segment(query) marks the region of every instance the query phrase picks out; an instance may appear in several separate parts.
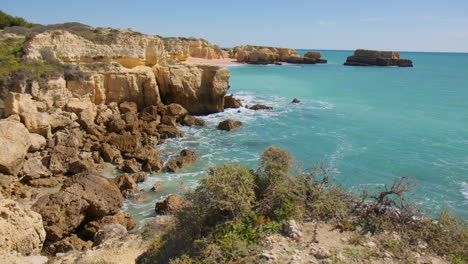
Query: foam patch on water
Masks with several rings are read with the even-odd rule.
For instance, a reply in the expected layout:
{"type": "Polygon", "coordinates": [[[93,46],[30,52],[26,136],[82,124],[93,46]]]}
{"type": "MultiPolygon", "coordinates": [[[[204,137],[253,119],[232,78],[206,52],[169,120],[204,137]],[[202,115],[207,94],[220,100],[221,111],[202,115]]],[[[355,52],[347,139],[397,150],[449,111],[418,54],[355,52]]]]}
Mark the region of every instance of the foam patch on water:
{"type": "Polygon", "coordinates": [[[467,201],[468,199],[468,183],[466,182],[462,182],[461,185],[461,192],[463,196],[467,201]]]}

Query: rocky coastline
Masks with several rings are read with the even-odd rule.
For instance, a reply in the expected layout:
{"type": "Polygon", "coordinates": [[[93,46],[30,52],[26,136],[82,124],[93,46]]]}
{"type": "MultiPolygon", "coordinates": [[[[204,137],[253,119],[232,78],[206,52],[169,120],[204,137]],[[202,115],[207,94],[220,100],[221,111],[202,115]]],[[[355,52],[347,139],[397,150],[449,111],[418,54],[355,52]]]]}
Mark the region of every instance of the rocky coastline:
{"type": "Polygon", "coordinates": [[[401,59],[398,52],[387,51],[367,50],[361,49],[357,49],[352,56],[347,57],[347,59],[344,65],[357,66],[388,66],[409,67],[413,67],[412,61],[407,59],[401,59]]]}

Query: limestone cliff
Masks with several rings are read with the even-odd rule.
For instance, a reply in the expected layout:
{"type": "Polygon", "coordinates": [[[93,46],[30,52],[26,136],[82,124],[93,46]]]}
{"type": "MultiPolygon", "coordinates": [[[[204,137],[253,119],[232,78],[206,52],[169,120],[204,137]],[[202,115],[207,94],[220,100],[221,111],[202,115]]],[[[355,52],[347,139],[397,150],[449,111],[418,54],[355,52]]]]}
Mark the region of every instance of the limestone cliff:
{"type": "Polygon", "coordinates": [[[412,61],[407,59],[401,59],[398,52],[387,51],[367,50],[361,49],[357,49],[353,56],[349,56],[344,64],[344,65],[361,66],[390,66],[409,67],[413,67],[412,61]]]}
{"type": "Polygon", "coordinates": [[[187,109],[190,113],[196,115],[220,112],[224,110],[224,96],[229,88],[229,79],[230,75],[229,70],[223,66],[211,65],[177,65],[167,66],[155,65],[153,70],[157,79],[162,100],[165,104],[176,103],[181,105],[187,109]]]}
{"type": "MultiPolygon", "coordinates": [[[[112,31],[111,37],[108,37],[107,43],[93,41],[77,35],[65,30],[48,31],[35,35],[25,43],[24,50],[26,54],[25,59],[37,60],[46,59],[53,57],[65,62],[117,62],[126,67],[132,67],[140,65],[153,65],[159,63],[165,55],[164,45],[162,40],[158,37],[146,35],[131,31],[117,30],[112,31]]],[[[95,29],[99,31],[104,29],[95,29]]]]}
{"type": "Polygon", "coordinates": [[[231,57],[235,59],[239,62],[243,62],[255,64],[269,64],[282,62],[293,63],[313,64],[318,63],[326,63],[327,61],[321,58],[321,53],[319,57],[315,56],[308,57],[304,56],[300,56],[295,49],[273,47],[259,46],[252,46],[249,45],[245,46],[237,46],[233,49],[231,57]]]}
{"type": "Polygon", "coordinates": [[[206,40],[194,38],[171,38],[163,38],[164,43],[168,56],[168,58],[179,61],[185,61],[189,56],[194,57],[208,59],[220,59],[228,57],[228,54],[217,45],[210,43],[206,40]]]}

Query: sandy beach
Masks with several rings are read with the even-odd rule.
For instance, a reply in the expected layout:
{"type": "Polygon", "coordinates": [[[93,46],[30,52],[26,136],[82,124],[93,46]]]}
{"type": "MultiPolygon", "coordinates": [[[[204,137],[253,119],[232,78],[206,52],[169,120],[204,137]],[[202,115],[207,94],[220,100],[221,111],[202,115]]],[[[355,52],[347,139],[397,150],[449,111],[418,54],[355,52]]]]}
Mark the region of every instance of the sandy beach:
{"type": "Polygon", "coordinates": [[[203,64],[220,65],[227,66],[231,65],[235,65],[244,64],[242,63],[237,62],[237,60],[232,58],[214,59],[208,59],[192,57],[188,57],[186,61],[186,63],[191,64],[203,64]]]}

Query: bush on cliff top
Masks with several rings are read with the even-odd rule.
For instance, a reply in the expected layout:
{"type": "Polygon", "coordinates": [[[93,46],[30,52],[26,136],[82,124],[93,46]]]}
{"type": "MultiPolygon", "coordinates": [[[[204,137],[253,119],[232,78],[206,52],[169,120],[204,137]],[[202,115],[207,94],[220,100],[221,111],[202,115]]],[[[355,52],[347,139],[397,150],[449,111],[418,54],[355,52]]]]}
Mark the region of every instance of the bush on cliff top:
{"type": "Polygon", "coordinates": [[[37,26],[38,24],[31,23],[27,22],[24,18],[11,16],[2,11],[0,11],[0,29],[3,29],[7,27],[17,26],[30,27],[37,26]]]}

